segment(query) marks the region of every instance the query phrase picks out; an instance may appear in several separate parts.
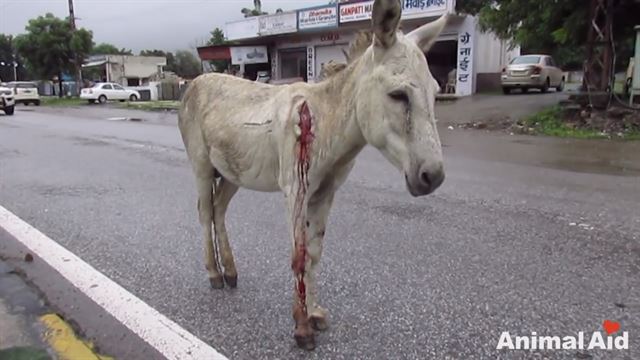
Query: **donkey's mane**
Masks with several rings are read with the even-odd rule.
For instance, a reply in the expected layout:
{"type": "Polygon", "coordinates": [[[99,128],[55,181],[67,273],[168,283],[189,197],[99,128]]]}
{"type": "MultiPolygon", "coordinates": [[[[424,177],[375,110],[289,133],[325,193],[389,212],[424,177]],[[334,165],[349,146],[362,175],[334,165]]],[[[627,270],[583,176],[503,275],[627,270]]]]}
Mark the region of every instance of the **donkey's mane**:
{"type": "Polygon", "coordinates": [[[323,74],[325,79],[329,78],[339,73],[348,67],[348,65],[353,63],[360,58],[371,44],[373,39],[373,33],[370,31],[361,31],[357,33],[347,52],[343,51],[344,54],[347,59],[347,63],[339,63],[332,60],[323,66],[323,74]]]}

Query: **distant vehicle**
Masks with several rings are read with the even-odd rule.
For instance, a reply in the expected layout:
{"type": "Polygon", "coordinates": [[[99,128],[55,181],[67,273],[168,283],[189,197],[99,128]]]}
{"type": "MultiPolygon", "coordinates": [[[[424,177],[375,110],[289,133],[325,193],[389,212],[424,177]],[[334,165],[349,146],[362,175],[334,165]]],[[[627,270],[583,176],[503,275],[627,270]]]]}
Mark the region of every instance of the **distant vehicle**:
{"type": "Polygon", "coordinates": [[[9,88],[4,86],[0,86],[0,109],[7,115],[13,115],[15,107],[15,100],[13,95],[13,91],[9,88]]]}
{"type": "Polygon", "coordinates": [[[270,76],[268,71],[258,71],[257,73],[256,82],[268,83],[270,79],[270,76]]]}
{"type": "Polygon", "coordinates": [[[502,89],[505,94],[509,94],[512,89],[519,88],[526,92],[533,87],[541,90],[541,92],[546,92],[552,87],[559,91],[563,91],[565,83],[565,78],[562,71],[556,64],[552,57],[547,55],[523,55],[515,58],[502,70],[501,81],[502,89]]]}
{"type": "Polygon", "coordinates": [[[29,82],[16,81],[14,82],[9,82],[6,86],[12,89],[15,99],[15,103],[21,103],[26,105],[33,104],[39,106],[41,101],[39,95],[37,86],[35,83],[29,82]]]}
{"type": "Polygon", "coordinates": [[[96,83],[92,88],[85,88],[81,90],[80,98],[86,100],[90,103],[94,103],[97,101],[102,104],[103,104],[110,100],[129,101],[136,101],[141,98],[138,91],[127,89],[116,83],[96,83]]]}

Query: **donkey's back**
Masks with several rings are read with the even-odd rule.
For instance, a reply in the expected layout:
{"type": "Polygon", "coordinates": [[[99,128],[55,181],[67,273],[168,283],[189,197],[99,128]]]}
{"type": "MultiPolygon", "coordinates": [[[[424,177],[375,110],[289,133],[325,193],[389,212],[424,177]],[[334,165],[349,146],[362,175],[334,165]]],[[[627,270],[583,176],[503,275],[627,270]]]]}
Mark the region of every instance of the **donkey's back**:
{"type": "Polygon", "coordinates": [[[278,147],[285,125],[286,114],[284,110],[289,86],[276,86],[254,82],[223,74],[205,74],[195,79],[190,85],[184,95],[179,113],[179,126],[187,152],[197,175],[214,169],[225,178],[238,186],[261,191],[278,191],[278,147]]]}

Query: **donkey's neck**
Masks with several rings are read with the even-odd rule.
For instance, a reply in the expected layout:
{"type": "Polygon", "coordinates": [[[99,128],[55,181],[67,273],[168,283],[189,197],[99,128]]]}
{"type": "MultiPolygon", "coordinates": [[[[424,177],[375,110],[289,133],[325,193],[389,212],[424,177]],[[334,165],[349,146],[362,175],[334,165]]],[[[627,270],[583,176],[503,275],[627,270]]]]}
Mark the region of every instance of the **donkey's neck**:
{"type": "Polygon", "coordinates": [[[317,131],[317,139],[324,148],[327,160],[340,163],[334,165],[345,165],[353,159],[367,143],[358,124],[356,115],[357,79],[361,68],[357,60],[346,68],[320,83],[313,85],[313,91],[317,101],[322,104],[323,111],[316,125],[317,131]]]}

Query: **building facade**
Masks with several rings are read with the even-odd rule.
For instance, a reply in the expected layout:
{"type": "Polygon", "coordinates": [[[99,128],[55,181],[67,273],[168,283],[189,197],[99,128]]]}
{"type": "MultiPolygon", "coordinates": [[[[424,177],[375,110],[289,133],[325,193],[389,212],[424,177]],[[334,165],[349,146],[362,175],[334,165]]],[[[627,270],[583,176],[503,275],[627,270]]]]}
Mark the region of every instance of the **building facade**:
{"type": "Polygon", "coordinates": [[[163,72],[167,62],[165,57],[149,56],[117,55],[97,55],[89,58],[87,62],[83,65],[83,71],[96,78],[90,80],[106,82],[113,82],[129,87],[146,85],[154,79],[159,77],[163,72]],[[95,69],[95,71],[90,73],[89,69],[95,69]]]}
{"type": "MultiPolygon", "coordinates": [[[[350,1],[270,15],[248,18],[227,23],[225,27],[225,37],[234,45],[202,47],[198,51],[202,60],[230,59],[232,64],[239,65],[246,78],[255,79],[256,68],[269,70],[271,79],[277,82],[289,79],[316,82],[322,79],[323,65],[331,61],[345,63],[347,50],[359,31],[370,30],[373,0],[365,1],[350,1]]],[[[491,33],[481,32],[476,17],[455,14],[455,0],[402,0],[403,12],[400,28],[406,33],[446,13],[451,14],[451,20],[435,44],[426,56],[432,73],[441,86],[442,91],[464,96],[483,90],[499,89],[501,68],[513,57],[519,55],[519,48],[510,48],[506,42],[497,38],[491,33]]]]}

